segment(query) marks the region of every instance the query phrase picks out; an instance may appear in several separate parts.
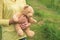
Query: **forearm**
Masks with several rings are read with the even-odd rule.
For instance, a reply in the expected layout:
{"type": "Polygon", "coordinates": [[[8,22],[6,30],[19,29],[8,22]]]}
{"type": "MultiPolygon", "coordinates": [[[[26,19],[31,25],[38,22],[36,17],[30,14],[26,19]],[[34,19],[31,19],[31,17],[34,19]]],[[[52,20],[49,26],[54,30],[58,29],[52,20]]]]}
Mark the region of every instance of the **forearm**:
{"type": "Polygon", "coordinates": [[[9,19],[0,19],[0,25],[9,25],[9,19]]]}

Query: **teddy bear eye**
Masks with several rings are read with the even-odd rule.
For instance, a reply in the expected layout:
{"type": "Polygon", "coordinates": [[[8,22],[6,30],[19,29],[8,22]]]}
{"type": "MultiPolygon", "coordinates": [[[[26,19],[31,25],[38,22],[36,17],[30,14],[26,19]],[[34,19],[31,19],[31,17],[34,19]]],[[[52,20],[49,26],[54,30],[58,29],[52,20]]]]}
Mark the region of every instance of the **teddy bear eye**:
{"type": "Polygon", "coordinates": [[[27,12],[30,13],[30,11],[27,12]]]}

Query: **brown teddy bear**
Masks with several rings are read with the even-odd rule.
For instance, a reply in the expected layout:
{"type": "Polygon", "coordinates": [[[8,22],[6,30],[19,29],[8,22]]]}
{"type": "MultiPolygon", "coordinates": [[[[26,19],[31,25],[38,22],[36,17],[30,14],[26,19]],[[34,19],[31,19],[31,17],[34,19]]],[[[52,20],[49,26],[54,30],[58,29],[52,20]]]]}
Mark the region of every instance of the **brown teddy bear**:
{"type": "Polygon", "coordinates": [[[24,6],[24,7],[22,11],[17,13],[14,15],[13,16],[14,21],[19,22],[19,25],[18,22],[15,26],[16,32],[17,30],[18,35],[23,36],[24,34],[24,32],[28,35],[26,36],[33,37],[35,33],[33,32],[35,31],[30,30],[30,27],[28,27],[32,24],[30,23],[38,22],[36,20],[32,18],[34,11],[32,7],[28,5],[24,6]]]}

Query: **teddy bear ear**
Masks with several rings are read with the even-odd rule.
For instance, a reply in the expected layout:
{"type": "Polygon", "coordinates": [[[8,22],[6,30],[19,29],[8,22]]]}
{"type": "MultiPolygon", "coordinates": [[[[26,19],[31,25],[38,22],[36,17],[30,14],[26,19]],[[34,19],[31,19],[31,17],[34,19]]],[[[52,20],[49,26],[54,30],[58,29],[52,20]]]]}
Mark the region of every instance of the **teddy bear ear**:
{"type": "Polygon", "coordinates": [[[29,7],[27,4],[24,8],[25,9],[29,7]]]}

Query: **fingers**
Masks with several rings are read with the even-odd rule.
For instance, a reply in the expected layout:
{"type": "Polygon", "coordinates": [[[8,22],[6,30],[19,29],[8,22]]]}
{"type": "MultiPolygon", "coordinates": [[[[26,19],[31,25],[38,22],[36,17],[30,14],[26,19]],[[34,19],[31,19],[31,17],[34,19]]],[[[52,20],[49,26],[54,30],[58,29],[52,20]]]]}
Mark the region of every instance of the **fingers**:
{"type": "Polygon", "coordinates": [[[25,23],[20,25],[22,29],[24,29],[28,28],[31,24],[32,23],[27,23],[26,25],[25,23]]]}
{"type": "Polygon", "coordinates": [[[16,24],[15,27],[16,30],[18,35],[21,36],[25,35],[24,34],[24,33],[19,24],[16,24]]]}

